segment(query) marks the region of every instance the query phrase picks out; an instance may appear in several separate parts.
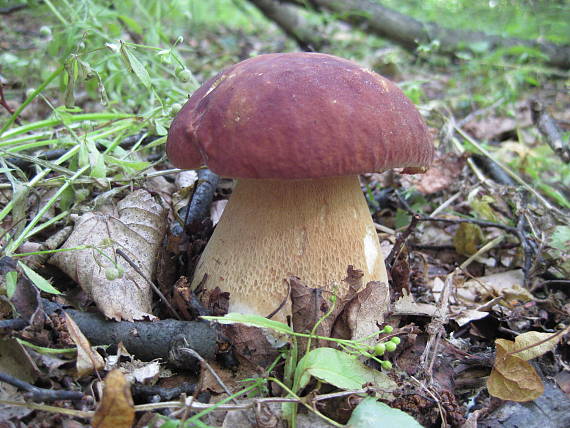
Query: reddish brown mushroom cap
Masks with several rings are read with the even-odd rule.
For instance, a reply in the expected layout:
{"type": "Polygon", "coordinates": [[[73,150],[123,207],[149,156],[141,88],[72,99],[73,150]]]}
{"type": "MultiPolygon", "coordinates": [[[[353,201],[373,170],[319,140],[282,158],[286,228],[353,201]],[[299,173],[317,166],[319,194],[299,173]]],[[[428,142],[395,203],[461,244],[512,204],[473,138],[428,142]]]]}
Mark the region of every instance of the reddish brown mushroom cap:
{"type": "Polygon", "coordinates": [[[396,85],[381,76],[347,60],[330,55],[313,53],[263,54],[229,67],[208,81],[193,94],[173,122],[168,135],[167,152],[172,163],[179,168],[195,168],[205,165],[221,176],[244,178],[299,179],[359,174],[397,168],[423,169],[431,165],[434,149],[426,127],[417,109],[396,85]]]}

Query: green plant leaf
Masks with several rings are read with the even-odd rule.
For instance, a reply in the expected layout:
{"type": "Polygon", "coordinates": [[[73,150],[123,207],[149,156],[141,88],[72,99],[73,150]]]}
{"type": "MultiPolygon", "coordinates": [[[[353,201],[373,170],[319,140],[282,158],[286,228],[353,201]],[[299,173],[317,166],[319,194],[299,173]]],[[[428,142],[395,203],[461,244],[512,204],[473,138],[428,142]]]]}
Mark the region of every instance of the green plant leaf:
{"type": "Polygon", "coordinates": [[[17,271],[10,271],[5,274],[6,292],[7,296],[10,300],[12,296],[13,296],[16,289],[17,282],[17,278],[18,274],[17,271]]]}
{"type": "Polygon", "coordinates": [[[360,388],[365,384],[371,382],[376,386],[386,390],[394,389],[396,386],[394,382],[387,377],[387,375],[379,371],[367,367],[352,356],[341,351],[331,348],[317,348],[305,355],[299,362],[295,371],[294,390],[297,392],[307,385],[311,376],[342,389],[356,389],[360,388]]]}
{"type": "Polygon", "coordinates": [[[228,313],[223,317],[205,316],[201,317],[201,318],[218,322],[222,324],[229,324],[238,323],[261,328],[267,328],[283,334],[293,334],[294,332],[290,327],[283,323],[277,321],[271,320],[259,315],[252,314],[228,313]]]}
{"type": "Polygon", "coordinates": [[[41,290],[48,293],[53,294],[60,294],[62,293],[52,286],[50,282],[37,273],[22,262],[18,262],[19,266],[23,270],[25,274],[32,283],[41,290]]]}
{"type": "Polygon", "coordinates": [[[144,66],[128,47],[125,43],[121,42],[120,52],[122,57],[130,71],[134,73],[147,89],[150,89],[151,85],[151,81],[150,76],[144,66]]]}
{"type": "Polygon", "coordinates": [[[380,426],[387,427],[410,428],[423,428],[413,417],[400,410],[392,408],[385,404],[377,401],[373,398],[369,397],[362,400],[354,410],[346,426],[348,428],[376,428],[380,426]]]}

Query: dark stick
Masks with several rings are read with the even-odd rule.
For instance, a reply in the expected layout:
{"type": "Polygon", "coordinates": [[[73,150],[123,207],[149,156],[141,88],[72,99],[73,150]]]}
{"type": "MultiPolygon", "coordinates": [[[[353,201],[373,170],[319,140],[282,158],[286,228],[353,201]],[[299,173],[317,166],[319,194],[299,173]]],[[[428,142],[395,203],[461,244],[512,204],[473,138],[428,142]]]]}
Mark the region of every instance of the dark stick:
{"type": "Polygon", "coordinates": [[[209,211],[220,177],[208,169],[200,169],[198,172],[198,181],[194,187],[194,191],[187,206],[183,208],[179,214],[184,220],[184,226],[192,232],[198,227],[201,227],[202,220],[209,215],[209,211]]]}
{"type": "Polygon", "coordinates": [[[131,387],[133,398],[137,403],[145,403],[150,402],[156,396],[160,397],[161,401],[169,401],[178,398],[181,394],[192,395],[196,389],[194,384],[188,383],[187,382],[178,386],[170,388],[164,387],[157,385],[132,384],[131,387]]]}
{"type": "Polygon", "coordinates": [[[386,268],[390,272],[395,261],[398,257],[405,243],[408,238],[415,229],[420,218],[420,215],[412,215],[410,224],[408,226],[403,232],[399,234],[393,247],[389,255],[385,260],[386,268]]]}
{"type": "Polygon", "coordinates": [[[16,387],[26,392],[25,398],[37,402],[65,400],[80,400],[84,397],[83,393],[78,391],[56,390],[50,390],[37,387],[10,375],[6,373],[0,372],[0,380],[16,387]]]}
{"type": "Polygon", "coordinates": [[[564,142],[561,131],[557,123],[546,111],[542,103],[536,100],[531,100],[530,105],[531,115],[533,122],[537,127],[546,140],[546,141],[553,151],[561,158],[564,163],[570,163],[570,148],[568,141],[564,142]]]}
{"type": "MultiPolygon", "coordinates": [[[[70,309],[65,309],[91,343],[95,345],[114,344],[122,342],[128,351],[143,361],[151,361],[158,358],[166,359],[170,364],[178,365],[179,361],[169,360],[171,352],[183,347],[190,347],[206,359],[211,360],[217,356],[218,345],[223,346],[224,342],[213,325],[202,321],[186,321],[170,320],[129,322],[125,321],[118,322],[106,320],[102,315],[70,309]]],[[[45,300],[41,300],[46,313],[50,314],[63,309],[61,305],[45,300]]],[[[198,362],[192,357],[193,366],[198,362]]],[[[196,367],[187,367],[188,370],[196,367]]]]}

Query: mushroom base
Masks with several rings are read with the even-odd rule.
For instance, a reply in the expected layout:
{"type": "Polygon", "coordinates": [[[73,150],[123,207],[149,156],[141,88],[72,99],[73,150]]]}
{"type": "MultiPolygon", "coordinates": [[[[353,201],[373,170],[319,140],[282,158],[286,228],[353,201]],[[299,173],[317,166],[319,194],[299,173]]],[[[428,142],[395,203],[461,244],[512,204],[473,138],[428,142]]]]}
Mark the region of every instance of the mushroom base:
{"type": "MultiPolygon", "coordinates": [[[[265,316],[276,310],[287,295],[287,277],[297,276],[308,286],[337,292],[342,298],[348,286],[344,281],[349,264],[364,272],[363,283],[370,281],[388,281],[383,258],[373,221],[356,176],[301,180],[260,180],[240,179],[208,244],[197,265],[193,283],[194,288],[207,273],[206,288],[210,290],[219,287],[222,291],[230,293],[230,312],[253,313],[265,316]]],[[[272,319],[283,321],[291,311],[289,302],[272,319]]]]}

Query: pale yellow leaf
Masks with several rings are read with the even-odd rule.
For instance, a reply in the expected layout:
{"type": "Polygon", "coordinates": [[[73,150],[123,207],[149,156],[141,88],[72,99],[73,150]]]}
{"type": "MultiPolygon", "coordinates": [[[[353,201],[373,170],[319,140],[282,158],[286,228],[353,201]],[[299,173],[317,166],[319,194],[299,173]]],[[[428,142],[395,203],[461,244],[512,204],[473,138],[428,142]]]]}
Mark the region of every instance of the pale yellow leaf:
{"type": "Polygon", "coordinates": [[[83,334],[73,319],[65,312],[66,326],[71,338],[77,346],[77,356],[76,367],[79,378],[80,377],[90,374],[95,370],[101,370],[104,366],[104,361],[100,354],[93,350],[87,338],[83,334]]]}
{"type": "Polygon", "coordinates": [[[530,331],[519,335],[515,339],[515,347],[511,352],[531,346],[530,348],[520,352],[517,352],[515,355],[520,358],[527,361],[540,356],[554,349],[564,335],[565,333],[558,334],[556,333],[543,333],[534,331],[530,331]],[[531,345],[537,344],[542,341],[546,341],[538,345],[534,346],[531,345]]]}

